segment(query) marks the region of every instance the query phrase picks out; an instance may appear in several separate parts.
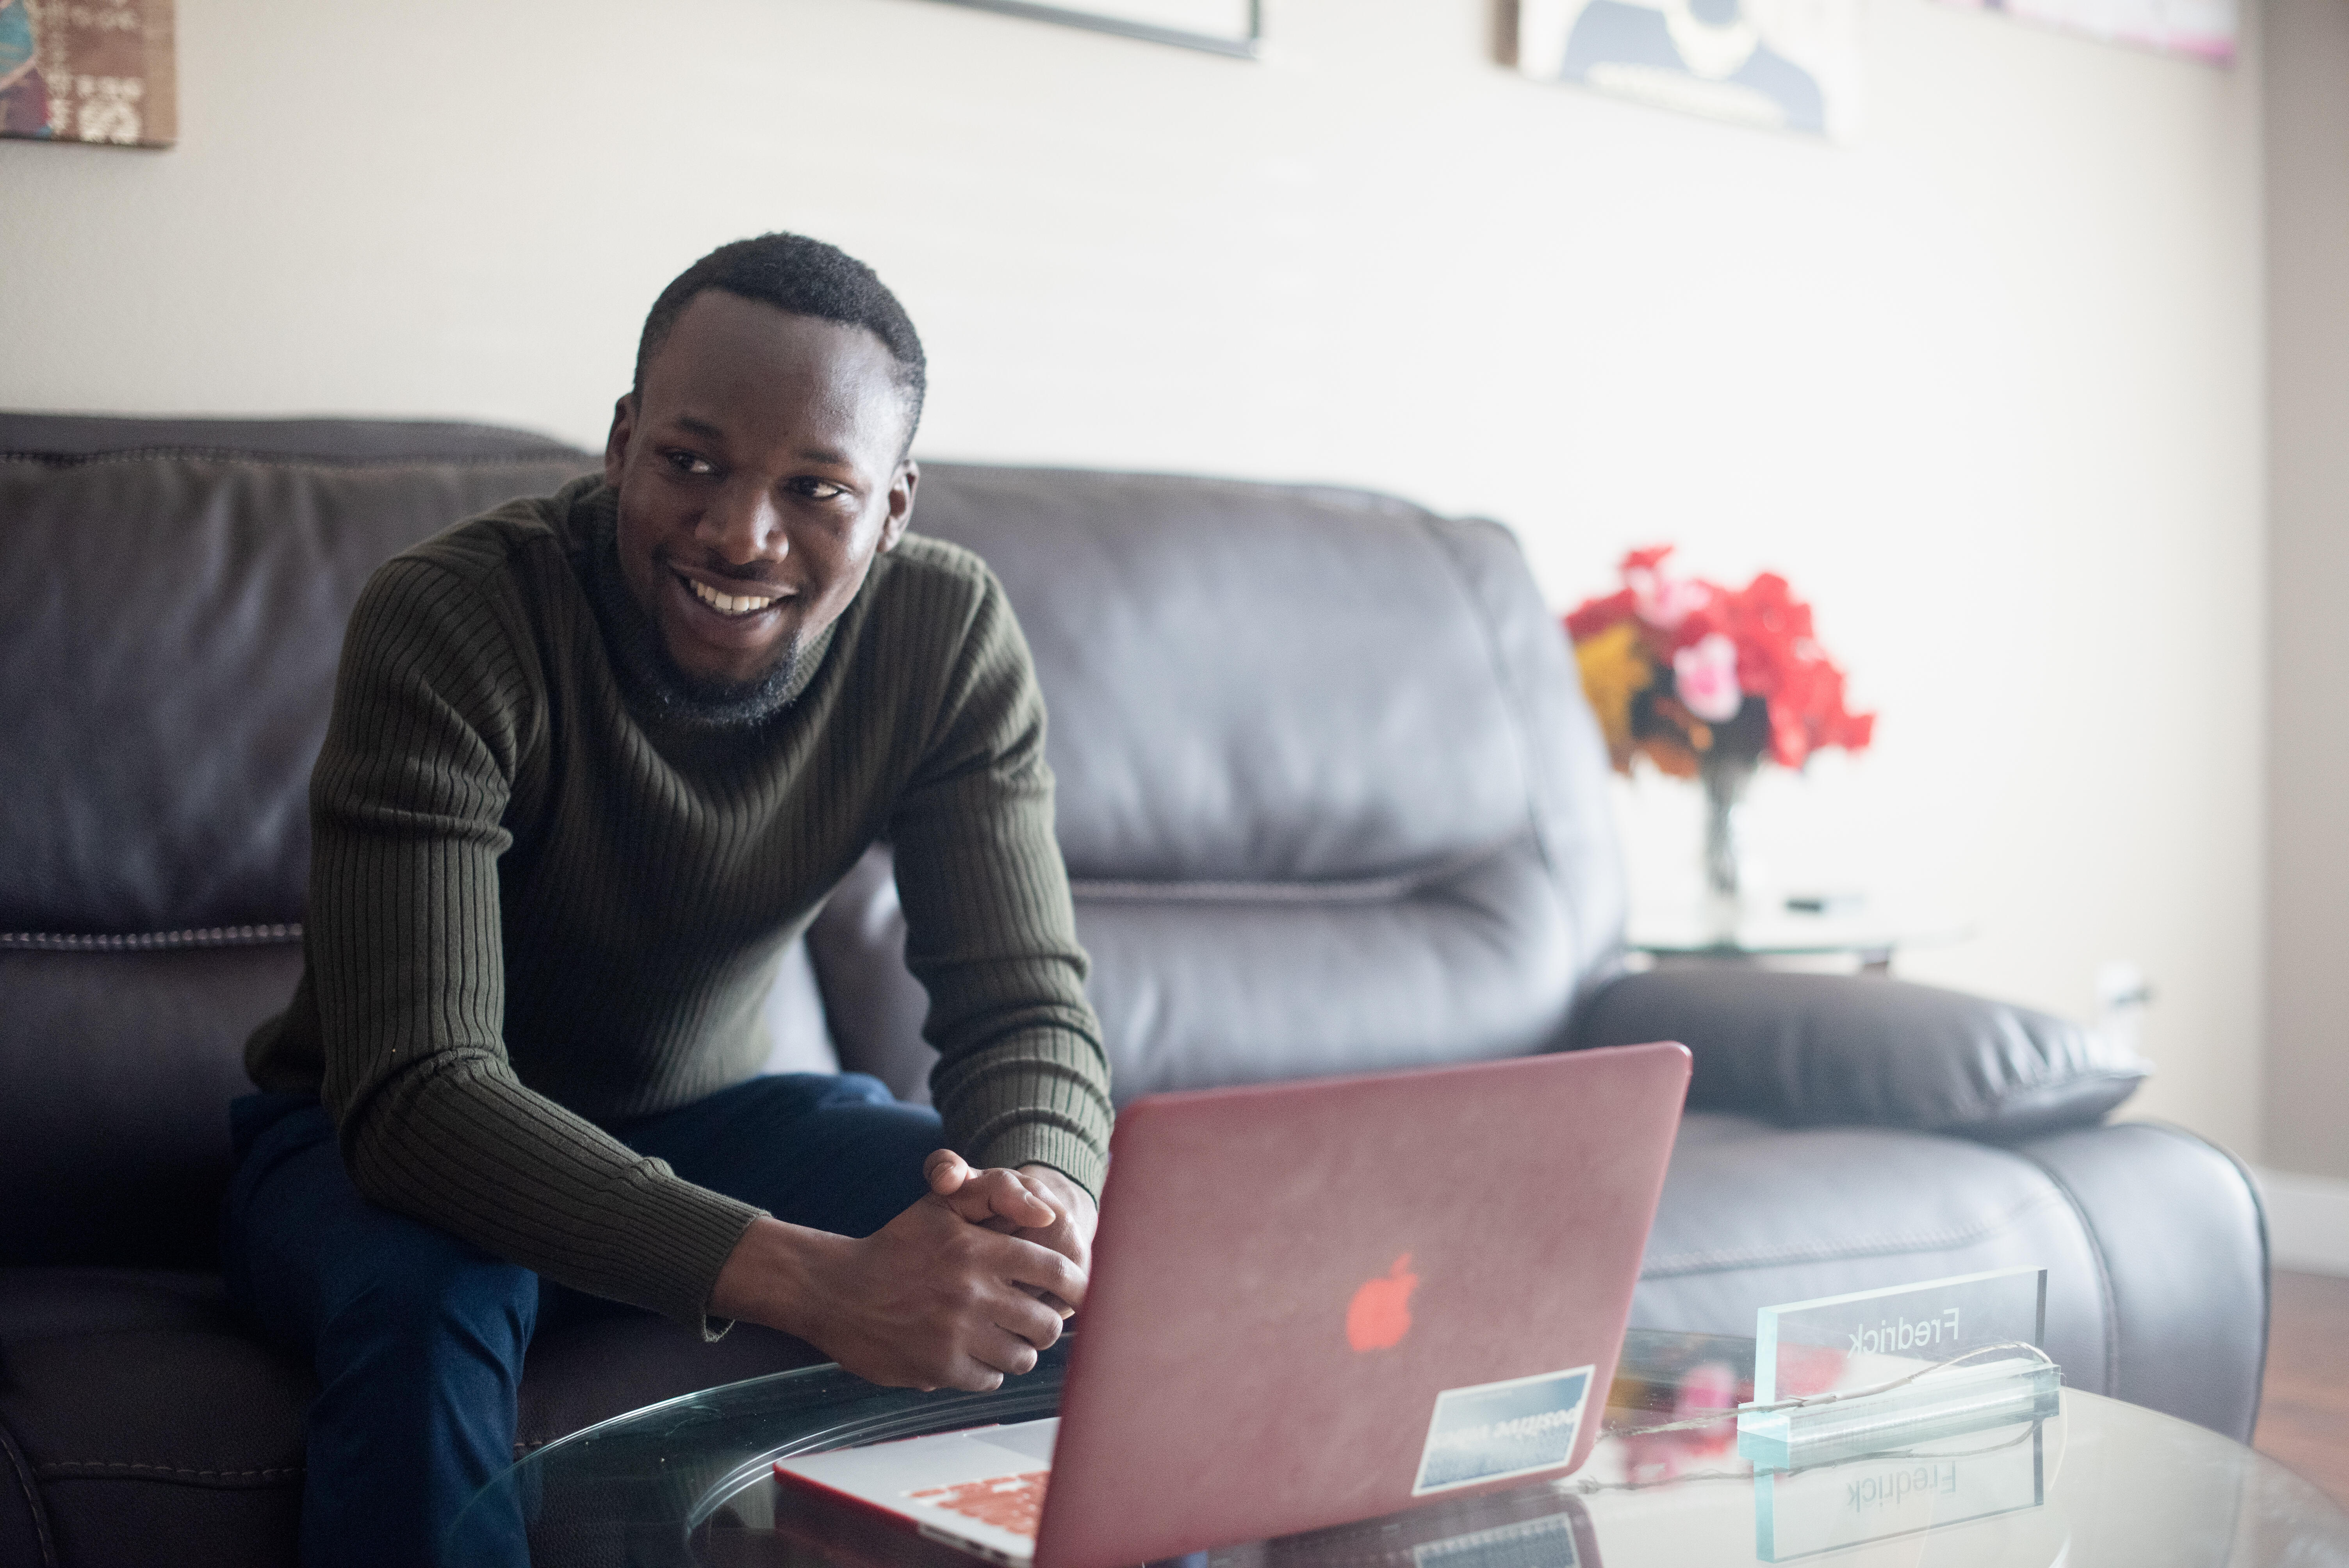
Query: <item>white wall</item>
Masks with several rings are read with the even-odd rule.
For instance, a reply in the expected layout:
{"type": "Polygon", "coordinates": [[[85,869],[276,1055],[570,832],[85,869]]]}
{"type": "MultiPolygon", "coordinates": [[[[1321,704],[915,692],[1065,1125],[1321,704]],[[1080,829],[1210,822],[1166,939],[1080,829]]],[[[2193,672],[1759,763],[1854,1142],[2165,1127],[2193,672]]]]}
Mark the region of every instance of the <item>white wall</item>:
{"type": "MultiPolygon", "coordinates": [[[[1980,935],[1905,964],[1910,973],[2084,1013],[2099,961],[2135,959],[2159,990],[2147,1041],[2166,1070],[2137,1104],[2253,1151],[2258,1108],[2262,503],[2259,45],[2232,73],[2055,36],[1922,0],[1867,0],[1869,129],[1844,148],[1724,127],[1519,80],[1495,65],[1488,0],[1267,0],[1276,58],[1254,66],[911,0],[747,0],[323,5],[290,0],[181,0],[182,143],[160,155],[0,143],[0,405],[47,408],[479,415],[598,440],[643,309],[666,278],[712,242],[777,225],[826,235],[874,263],[908,301],[935,356],[926,454],[1350,480],[1509,520],[1559,604],[1602,586],[1626,544],[1673,538],[1715,575],[1778,566],[1820,604],[1824,634],[1886,716],[1874,756],[1759,793],[1758,848],[1788,880],[1909,888],[1971,914],[1980,935]]],[[[1694,806],[1677,787],[1644,782],[1622,797],[1635,844],[1661,880],[1693,853],[1694,806]]]]}
{"type": "MultiPolygon", "coordinates": [[[[2343,801],[2349,773],[2349,724],[2333,722],[2349,675],[2349,0],[2271,0],[2267,102],[2271,516],[2269,907],[2270,930],[2267,1160],[2281,1170],[2349,1179],[2349,1018],[2342,984],[2344,941],[2349,938],[2349,817],[2343,801]]],[[[2338,1272],[2349,1272],[2349,1184],[2333,1193],[2338,1272]]]]}

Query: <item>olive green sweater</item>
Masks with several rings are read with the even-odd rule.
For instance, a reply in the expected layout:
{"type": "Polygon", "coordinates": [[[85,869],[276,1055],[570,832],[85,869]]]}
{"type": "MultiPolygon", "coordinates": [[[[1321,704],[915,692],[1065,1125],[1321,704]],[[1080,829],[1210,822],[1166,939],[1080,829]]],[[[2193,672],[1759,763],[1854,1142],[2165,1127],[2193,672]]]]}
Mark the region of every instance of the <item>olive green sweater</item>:
{"type": "Polygon", "coordinates": [[[1110,1122],[1106,1068],[1053,829],[1043,709],[1026,646],[999,584],[973,554],[908,534],[800,662],[796,698],[769,722],[733,731],[666,727],[617,678],[586,576],[612,546],[613,491],[585,480],[550,498],[513,501],[402,553],[374,574],[349,622],[328,733],[311,783],[314,846],[303,976],[291,1006],[248,1043],[247,1068],[262,1088],[318,1093],[337,1125],[347,1169],[361,1193],[571,1286],[701,1325],[717,1274],[758,1210],[678,1178],[663,1161],[638,1156],[596,1125],[672,1109],[756,1075],[768,1053],[759,1013],[781,954],[869,843],[891,840],[908,930],[907,961],[931,996],[926,1033],[942,1054],[932,1085],[948,1140],[977,1165],[1050,1164],[1098,1193],[1110,1122]]]}

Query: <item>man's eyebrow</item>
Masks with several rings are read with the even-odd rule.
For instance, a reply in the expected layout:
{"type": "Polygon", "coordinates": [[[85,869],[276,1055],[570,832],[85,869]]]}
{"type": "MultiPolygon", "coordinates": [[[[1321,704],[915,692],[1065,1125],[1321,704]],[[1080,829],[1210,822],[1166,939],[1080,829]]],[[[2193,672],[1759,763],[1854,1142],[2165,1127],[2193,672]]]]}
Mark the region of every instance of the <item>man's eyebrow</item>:
{"type": "MultiPolygon", "coordinates": [[[[678,430],[722,446],[726,438],[724,431],[716,424],[690,414],[681,414],[671,419],[672,427],[678,430]]],[[[854,467],[853,460],[846,453],[826,446],[802,448],[796,454],[797,461],[836,467],[854,467]]]]}

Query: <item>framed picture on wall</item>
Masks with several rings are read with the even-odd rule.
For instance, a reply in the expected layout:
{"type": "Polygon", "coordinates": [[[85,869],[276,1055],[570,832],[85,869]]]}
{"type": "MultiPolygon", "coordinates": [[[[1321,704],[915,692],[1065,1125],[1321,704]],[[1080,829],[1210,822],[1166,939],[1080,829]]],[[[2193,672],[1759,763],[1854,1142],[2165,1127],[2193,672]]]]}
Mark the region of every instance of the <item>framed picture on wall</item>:
{"type": "Polygon", "coordinates": [[[1569,82],[1618,97],[1734,122],[1825,136],[1847,134],[1857,117],[1858,63],[1857,0],[1517,0],[1516,59],[1521,73],[1542,79],[1569,82]]]}
{"type": "Polygon", "coordinates": [[[1258,54],[1261,34],[1261,0],[1091,0],[1077,5],[1038,4],[1026,0],[947,0],[951,3],[1040,21],[1080,26],[1143,40],[1251,58],[1258,54]]]}
{"type": "Polygon", "coordinates": [[[2236,55],[2239,23],[2237,0],[1948,0],[1961,7],[2002,13],[2020,19],[2104,41],[2128,44],[2221,64],[2231,63],[2236,55]]]}
{"type": "Polygon", "coordinates": [[[172,0],[0,0],[0,135],[36,139],[154,147],[170,146],[177,137],[172,0]]]}

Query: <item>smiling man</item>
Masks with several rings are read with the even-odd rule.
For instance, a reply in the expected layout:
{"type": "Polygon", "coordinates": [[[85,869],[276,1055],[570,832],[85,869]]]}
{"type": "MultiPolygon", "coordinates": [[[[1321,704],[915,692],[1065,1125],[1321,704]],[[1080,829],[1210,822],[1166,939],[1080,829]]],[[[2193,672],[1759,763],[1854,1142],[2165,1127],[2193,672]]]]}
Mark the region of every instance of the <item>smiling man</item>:
{"type": "Polygon", "coordinates": [[[1030,1368],[1081,1297],[1110,1120],[1106,1069],[1052,829],[1041,698],[1001,586],[968,552],[906,533],[919,474],[907,454],[924,396],[924,356],[910,321],[871,271],[826,244],[780,233],[722,247],[677,279],[650,312],[598,477],[464,522],[383,566],[354,611],[312,796],[314,854],[304,974],[291,1006],[253,1037],[224,1241],[232,1291],[276,1339],[314,1361],[320,1387],[309,1424],[302,1546],[306,1563],[431,1562],[457,1508],[511,1461],[523,1354],[540,1322],[617,1301],[712,1334],[742,1318],[794,1333],[875,1382],[979,1389],[1030,1368]],[[781,954],[869,843],[894,843],[912,966],[930,991],[936,1113],[857,1076],[764,1075],[761,1006],[781,954]]]}

